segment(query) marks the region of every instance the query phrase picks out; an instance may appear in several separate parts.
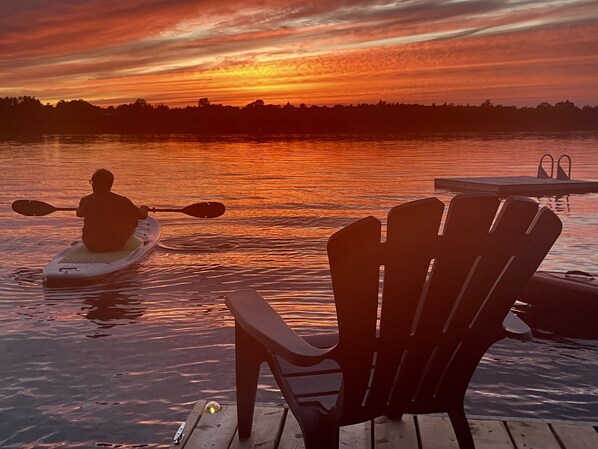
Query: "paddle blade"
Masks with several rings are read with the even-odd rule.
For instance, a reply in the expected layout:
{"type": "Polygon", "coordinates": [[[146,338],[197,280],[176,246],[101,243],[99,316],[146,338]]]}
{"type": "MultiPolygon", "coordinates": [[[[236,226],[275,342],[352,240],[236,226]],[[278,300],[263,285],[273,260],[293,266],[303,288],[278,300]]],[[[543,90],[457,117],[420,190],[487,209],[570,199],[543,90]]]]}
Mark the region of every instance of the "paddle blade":
{"type": "Polygon", "coordinates": [[[180,210],[182,212],[188,215],[200,218],[215,218],[221,216],[225,211],[225,207],[222,203],[216,202],[204,202],[202,203],[197,203],[186,207],[180,210]]]}
{"type": "Polygon", "coordinates": [[[56,211],[57,209],[51,205],[47,203],[35,200],[17,200],[12,203],[12,209],[16,212],[23,215],[30,216],[42,216],[50,214],[56,211]]]}

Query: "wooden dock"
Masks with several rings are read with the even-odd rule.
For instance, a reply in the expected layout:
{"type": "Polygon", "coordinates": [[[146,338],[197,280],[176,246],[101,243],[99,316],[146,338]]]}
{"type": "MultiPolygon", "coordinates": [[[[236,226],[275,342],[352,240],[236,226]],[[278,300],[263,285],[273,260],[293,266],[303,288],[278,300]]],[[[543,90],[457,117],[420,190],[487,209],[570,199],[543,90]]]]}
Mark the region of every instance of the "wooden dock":
{"type": "Polygon", "coordinates": [[[477,191],[494,193],[500,196],[517,195],[529,195],[533,196],[566,194],[573,193],[583,193],[598,192],[598,181],[570,180],[559,180],[551,178],[540,178],[529,176],[509,176],[507,177],[472,177],[450,178],[435,178],[435,188],[444,189],[455,191],[477,191]]]}
{"type": "MultiPolygon", "coordinates": [[[[300,426],[285,405],[256,405],[252,435],[250,439],[239,441],[237,434],[236,404],[222,404],[222,410],[216,414],[202,413],[206,401],[198,401],[185,424],[185,429],[180,443],[170,445],[171,449],[247,449],[251,448],[270,449],[304,449],[300,426]]],[[[548,422],[532,419],[506,418],[468,417],[477,449],[598,449],[598,423],[585,423],[556,421],[548,422]]],[[[382,416],[373,421],[341,428],[341,448],[358,449],[459,449],[448,417],[443,415],[405,415],[401,421],[392,421],[382,416]]]]}

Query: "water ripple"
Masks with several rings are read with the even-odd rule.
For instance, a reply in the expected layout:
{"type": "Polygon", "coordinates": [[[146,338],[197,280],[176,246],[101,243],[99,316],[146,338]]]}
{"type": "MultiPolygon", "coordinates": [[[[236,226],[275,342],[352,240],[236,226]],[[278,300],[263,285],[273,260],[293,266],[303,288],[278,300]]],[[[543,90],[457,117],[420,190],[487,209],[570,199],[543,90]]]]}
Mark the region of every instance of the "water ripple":
{"type": "MultiPolygon", "coordinates": [[[[260,143],[237,137],[201,140],[193,136],[42,136],[32,141],[0,142],[0,166],[4,172],[0,192],[1,250],[0,273],[0,413],[0,447],[13,448],[165,447],[198,398],[234,401],[234,321],[223,302],[227,292],[255,287],[300,335],[337,329],[326,247],[328,236],[354,220],[373,214],[384,222],[390,208],[405,201],[433,195],[448,203],[455,193],[433,189],[433,178],[468,174],[482,176],[534,175],[539,155],[566,147],[574,159],[576,178],[595,179],[598,167],[598,135],[588,133],[571,135],[447,135],[377,139],[340,136],[312,139],[270,139],[260,143]],[[91,285],[74,288],[48,288],[43,285],[42,268],[53,255],[80,236],[81,221],[71,213],[56,213],[43,217],[20,217],[9,206],[15,198],[38,198],[58,206],[76,206],[78,199],[88,191],[87,179],[98,163],[115,169],[118,190],[139,203],[172,208],[207,200],[225,201],[228,211],[220,218],[203,220],[176,213],[156,214],[163,230],[161,245],[143,263],[91,285]]],[[[562,326],[584,317],[553,314],[518,306],[518,313],[531,323],[537,339],[531,343],[502,341],[489,350],[475,374],[466,401],[467,413],[598,420],[596,382],[598,341],[589,312],[587,325],[562,326]]],[[[542,267],[598,272],[598,246],[595,235],[598,194],[538,198],[541,204],[556,211],[564,223],[564,231],[542,267]]],[[[279,402],[282,396],[267,368],[262,369],[258,401],[279,402]]]]}

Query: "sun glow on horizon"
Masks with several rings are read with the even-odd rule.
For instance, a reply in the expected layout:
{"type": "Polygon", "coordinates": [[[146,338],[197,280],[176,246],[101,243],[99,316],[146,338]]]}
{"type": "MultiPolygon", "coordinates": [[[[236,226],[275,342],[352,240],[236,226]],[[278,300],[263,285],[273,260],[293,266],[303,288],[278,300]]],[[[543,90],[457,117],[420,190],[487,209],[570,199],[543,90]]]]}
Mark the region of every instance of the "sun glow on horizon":
{"type": "Polygon", "coordinates": [[[244,105],[259,98],[271,103],[342,104],[361,102],[446,102],[478,104],[489,97],[497,103],[525,105],[570,100],[580,104],[598,104],[598,92],[594,87],[598,74],[598,9],[595,1],[574,0],[545,2],[472,0],[455,2],[433,1],[421,2],[355,1],[350,6],[327,0],[309,5],[271,0],[225,4],[212,0],[205,1],[201,9],[192,0],[181,0],[171,4],[149,4],[136,0],[119,10],[90,3],[71,8],[59,3],[52,9],[30,10],[16,4],[8,15],[0,18],[0,96],[34,96],[45,102],[80,99],[104,106],[131,102],[137,98],[178,107],[193,104],[205,96],[218,103],[244,105]]]}

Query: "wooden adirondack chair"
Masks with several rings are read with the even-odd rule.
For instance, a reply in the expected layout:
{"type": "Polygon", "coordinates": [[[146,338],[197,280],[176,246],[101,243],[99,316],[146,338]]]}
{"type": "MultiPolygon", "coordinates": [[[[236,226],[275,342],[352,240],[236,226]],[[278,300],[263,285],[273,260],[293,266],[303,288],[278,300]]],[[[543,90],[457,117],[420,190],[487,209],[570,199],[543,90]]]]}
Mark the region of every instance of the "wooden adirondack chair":
{"type": "Polygon", "coordinates": [[[236,319],[236,371],[239,438],[250,437],[260,364],[267,361],[291,410],[300,424],[307,449],[338,447],[340,426],[367,421],[383,414],[398,420],[403,413],[448,413],[461,449],[475,448],[464,410],[463,401],[471,377],[482,356],[493,343],[507,336],[530,339],[530,329],[509,311],[517,295],[534,273],[560,233],[562,226],[558,216],[526,197],[508,198],[494,221],[500,202],[495,196],[475,193],[456,196],[451,202],[442,235],[438,235],[444,208],[444,203],[433,197],[393,207],[388,216],[386,241],[381,243],[381,222],[373,217],[364,218],[335,233],[328,241],[328,251],[338,322],[338,334],[300,338],[255,290],[246,290],[228,294],[226,303],[236,319]]]}

